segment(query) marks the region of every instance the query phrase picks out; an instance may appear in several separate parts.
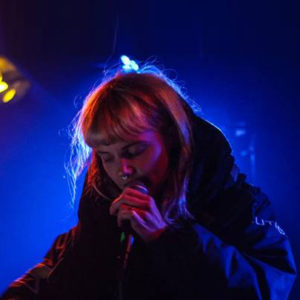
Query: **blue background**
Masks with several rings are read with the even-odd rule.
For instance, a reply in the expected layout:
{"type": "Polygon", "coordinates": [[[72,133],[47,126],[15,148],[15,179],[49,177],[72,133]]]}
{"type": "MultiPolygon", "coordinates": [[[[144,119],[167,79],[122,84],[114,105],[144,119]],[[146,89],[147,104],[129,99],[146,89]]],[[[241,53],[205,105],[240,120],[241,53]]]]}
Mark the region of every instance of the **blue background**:
{"type": "MultiPolygon", "coordinates": [[[[64,166],[68,156],[69,140],[67,136],[67,128],[87,93],[101,79],[103,67],[108,67],[115,63],[120,55],[125,54],[138,60],[158,59],[159,64],[170,70],[171,74],[176,75],[188,93],[202,108],[203,116],[221,128],[231,143],[238,163],[242,171],[247,173],[250,182],[262,188],[270,197],[280,225],[290,237],[297,264],[300,260],[299,217],[300,115],[299,87],[300,57],[300,32],[299,3],[291,1],[163,1],[86,1],[28,1],[2,1],[0,13],[0,54],[12,60],[31,83],[31,89],[23,99],[0,105],[0,293],[13,280],[42,259],[56,236],[76,224],[76,208],[72,210],[64,166]],[[236,129],[241,127],[247,131],[241,138],[235,135],[236,129]]],[[[289,299],[300,299],[300,288],[298,279],[289,299]]]]}

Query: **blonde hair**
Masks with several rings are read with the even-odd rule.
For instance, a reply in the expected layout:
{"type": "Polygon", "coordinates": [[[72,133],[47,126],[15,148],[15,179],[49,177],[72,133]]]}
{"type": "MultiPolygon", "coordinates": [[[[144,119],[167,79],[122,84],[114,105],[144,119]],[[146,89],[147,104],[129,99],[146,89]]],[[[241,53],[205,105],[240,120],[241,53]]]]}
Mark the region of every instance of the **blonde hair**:
{"type": "Polygon", "coordinates": [[[76,179],[85,167],[88,167],[87,184],[88,188],[96,190],[102,197],[111,198],[116,187],[104,171],[101,161],[91,148],[97,143],[99,130],[103,131],[109,139],[123,138],[127,135],[134,135],[150,129],[161,133],[169,150],[170,166],[169,175],[163,192],[160,210],[166,222],[170,224],[179,218],[193,218],[187,208],[186,195],[192,161],[193,143],[190,117],[192,110],[186,101],[178,86],[164,75],[159,69],[147,66],[136,73],[125,73],[119,72],[107,79],[89,94],[85,100],[82,108],[74,121],[71,150],[71,163],[68,169],[71,176],[74,194],[75,192],[76,179]]]}

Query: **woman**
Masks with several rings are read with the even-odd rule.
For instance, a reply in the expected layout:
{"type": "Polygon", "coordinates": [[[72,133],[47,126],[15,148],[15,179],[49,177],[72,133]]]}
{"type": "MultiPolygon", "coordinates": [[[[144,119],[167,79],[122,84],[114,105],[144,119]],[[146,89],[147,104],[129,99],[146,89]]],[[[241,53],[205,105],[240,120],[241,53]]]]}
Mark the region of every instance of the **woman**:
{"type": "Polygon", "coordinates": [[[234,163],[229,144],[218,129],[195,114],[177,86],[159,71],[146,68],[137,73],[118,73],[104,82],[87,97],[74,128],[73,147],[76,155],[71,172],[75,177],[88,165],[88,170],[78,212],[79,220],[77,225],[68,232],[59,236],[43,261],[13,283],[1,299],[287,299],[296,274],[295,265],[287,237],[275,220],[267,198],[259,189],[249,185],[234,163]],[[133,243],[124,244],[124,231],[127,237],[134,237],[133,243]],[[127,258],[124,248],[132,246],[127,258]]]}

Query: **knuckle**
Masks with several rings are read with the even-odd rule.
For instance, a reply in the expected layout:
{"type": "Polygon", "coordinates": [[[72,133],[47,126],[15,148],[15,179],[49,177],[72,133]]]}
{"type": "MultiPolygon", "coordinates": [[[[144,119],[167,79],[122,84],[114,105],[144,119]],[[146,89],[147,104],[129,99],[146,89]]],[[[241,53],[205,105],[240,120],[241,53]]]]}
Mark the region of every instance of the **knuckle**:
{"type": "Polygon", "coordinates": [[[151,202],[152,198],[150,195],[145,195],[145,199],[149,202],[151,202]]]}
{"type": "Polygon", "coordinates": [[[122,211],[126,211],[130,209],[130,206],[125,203],[122,203],[120,207],[120,208],[122,211]]]}
{"type": "Polygon", "coordinates": [[[148,219],[150,219],[151,214],[150,213],[146,211],[147,212],[143,212],[143,218],[148,219]]]}
{"type": "Polygon", "coordinates": [[[149,202],[149,207],[153,209],[155,205],[155,202],[153,198],[151,197],[150,197],[149,201],[148,204],[149,202]]]}

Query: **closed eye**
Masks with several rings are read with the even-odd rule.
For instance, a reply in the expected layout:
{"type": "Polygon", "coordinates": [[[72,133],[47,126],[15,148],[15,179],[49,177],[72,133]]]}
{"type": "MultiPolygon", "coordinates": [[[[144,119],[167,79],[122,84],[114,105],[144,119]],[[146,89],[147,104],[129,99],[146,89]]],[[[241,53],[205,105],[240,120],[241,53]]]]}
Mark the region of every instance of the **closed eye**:
{"type": "Polygon", "coordinates": [[[101,159],[103,162],[111,162],[113,160],[113,156],[105,154],[99,154],[98,152],[98,155],[101,159]]]}
{"type": "Polygon", "coordinates": [[[140,144],[135,144],[127,148],[126,151],[123,152],[122,156],[125,158],[132,158],[137,156],[141,154],[147,149],[148,145],[149,144],[142,143],[138,143],[140,144]]]}
{"type": "MultiPolygon", "coordinates": [[[[136,143],[128,145],[124,148],[123,149],[121,153],[121,157],[129,159],[133,158],[141,154],[148,148],[149,144],[147,143],[141,142],[143,143],[140,142],[136,143]]],[[[112,154],[108,152],[106,152],[98,151],[97,154],[103,162],[112,162],[114,158],[112,154]]]]}

